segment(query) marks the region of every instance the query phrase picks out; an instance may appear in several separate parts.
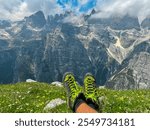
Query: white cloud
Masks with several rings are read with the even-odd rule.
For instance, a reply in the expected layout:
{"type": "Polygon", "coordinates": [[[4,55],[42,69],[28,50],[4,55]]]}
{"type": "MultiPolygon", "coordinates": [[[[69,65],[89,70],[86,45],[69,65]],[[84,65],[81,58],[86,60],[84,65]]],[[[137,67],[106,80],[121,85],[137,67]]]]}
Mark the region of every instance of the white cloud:
{"type": "MultiPolygon", "coordinates": [[[[0,19],[4,19],[19,20],[24,18],[24,16],[29,16],[29,15],[38,11],[41,10],[45,13],[45,15],[51,14],[55,15],[53,14],[59,13],[59,14],[64,10],[57,4],[56,0],[0,0],[0,19]]],[[[140,18],[141,19],[146,18],[144,17],[150,15],[150,0],[97,0],[97,4],[96,9],[102,11],[95,16],[96,17],[108,17],[112,15],[120,14],[123,15],[128,14],[136,16],[138,15],[140,18]]],[[[77,8],[73,9],[76,11],[74,12],[78,12],[81,4],[82,5],[83,5],[89,0],[80,0],[80,4],[77,8]]],[[[71,6],[67,8],[69,9],[71,6]]]]}
{"type": "Polygon", "coordinates": [[[12,1],[8,0],[2,1],[4,0],[0,0],[0,18],[2,19],[6,19],[11,18],[9,17],[13,14],[13,10],[15,10],[21,3],[21,1],[19,0],[14,0],[12,1]]]}
{"type": "Polygon", "coordinates": [[[82,5],[86,4],[89,0],[80,0],[80,4],[82,5]]]}
{"type": "Polygon", "coordinates": [[[67,17],[62,21],[65,23],[71,23],[77,26],[80,26],[84,24],[84,19],[81,15],[77,16],[78,15],[70,14],[72,15],[67,17]]]}
{"type": "Polygon", "coordinates": [[[0,19],[9,19],[13,20],[13,21],[22,19],[26,16],[28,16],[40,10],[42,10],[46,16],[49,14],[53,14],[60,13],[62,12],[62,8],[59,8],[61,7],[57,5],[56,0],[0,0],[0,19]]]}
{"type": "Polygon", "coordinates": [[[25,17],[26,16],[30,15],[31,13],[28,9],[28,4],[25,2],[21,3],[17,8],[14,8],[14,9],[11,13],[9,18],[13,20],[19,20],[25,17]]]}
{"type": "Polygon", "coordinates": [[[101,12],[96,15],[96,17],[108,17],[112,15],[122,15],[129,14],[133,16],[138,16],[142,19],[149,15],[150,15],[150,0],[107,0],[103,3],[103,5],[101,1],[98,1],[97,6],[96,8],[101,11],[101,12]]]}

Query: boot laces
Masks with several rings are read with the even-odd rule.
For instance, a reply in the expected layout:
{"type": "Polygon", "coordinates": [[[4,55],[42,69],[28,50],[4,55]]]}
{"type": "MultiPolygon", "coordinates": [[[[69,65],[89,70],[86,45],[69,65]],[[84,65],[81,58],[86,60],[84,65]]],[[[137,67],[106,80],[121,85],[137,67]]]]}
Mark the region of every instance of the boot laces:
{"type": "Polygon", "coordinates": [[[95,91],[95,86],[94,88],[95,82],[95,80],[90,78],[88,78],[87,81],[87,86],[88,86],[86,90],[87,90],[87,94],[93,94],[95,91]]]}
{"type": "Polygon", "coordinates": [[[75,90],[76,88],[73,78],[70,76],[68,80],[68,84],[71,91],[71,95],[75,95],[75,90]]]}

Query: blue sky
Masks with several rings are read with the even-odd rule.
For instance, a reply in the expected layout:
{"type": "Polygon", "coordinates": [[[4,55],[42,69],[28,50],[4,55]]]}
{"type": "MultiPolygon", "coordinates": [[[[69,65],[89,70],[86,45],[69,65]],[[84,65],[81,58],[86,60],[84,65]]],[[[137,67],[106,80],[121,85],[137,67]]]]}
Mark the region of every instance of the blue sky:
{"type": "Polygon", "coordinates": [[[78,9],[79,12],[86,12],[92,9],[96,6],[97,2],[97,0],[57,0],[57,2],[61,7],[65,9],[69,6],[70,6],[72,10],[78,9]]]}

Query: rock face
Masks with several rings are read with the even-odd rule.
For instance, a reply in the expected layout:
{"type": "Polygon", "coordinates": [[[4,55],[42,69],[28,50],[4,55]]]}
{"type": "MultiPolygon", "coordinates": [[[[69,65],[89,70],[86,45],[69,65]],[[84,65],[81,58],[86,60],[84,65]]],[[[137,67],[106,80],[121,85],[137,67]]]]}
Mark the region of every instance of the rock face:
{"type": "Polygon", "coordinates": [[[141,25],[143,28],[147,28],[150,29],[150,17],[146,17],[148,18],[145,18],[141,25]]]}
{"type": "Polygon", "coordinates": [[[30,16],[25,18],[26,22],[26,23],[35,28],[38,28],[36,27],[41,28],[46,24],[46,20],[44,15],[42,11],[40,11],[30,16]]]}
{"type": "Polygon", "coordinates": [[[117,89],[148,88],[149,82],[149,73],[148,68],[149,62],[145,61],[149,59],[149,48],[150,30],[146,29],[139,30],[140,25],[137,18],[126,15],[126,16],[117,18],[97,19],[92,20],[91,17],[95,14],[95,10],[89,15],[84,17],[84,22],[78,22],[76,25],[63,19],[75,17],[71,12],[66,12],[65,14],[50,16],[46,19],[43,13],[40,11],[30,16],[25,18],[21,21],[15,22],[7,22],[10,24],[0,24],[0,83],[12,83],[26,81],[26,79],[32,79],[36,81],[46,82],[50,83],[56,81],[61,81],[64,73],[70,71],[74,73],[78,82],[82,85],[84,76],[87,72],[91,72],[96,78],[98,85],[106,85],[110,88],[117,89]],[[145,73],[147,70],[146,77],[140,75],[141,72],[145,73]],[[142,62],[146,62],[142,67],[138,70],[142,62]],[[135,79],[135,74],[139,75],[137,79],[135,79]]]}
{"type": "Polygon", "coordinates": [[[107,86],[109,86],[109,88],[122,89],[149,89],[150,87],[150,52],[150,44],[146,42],[145,42],[138,46],[137,46],[128,58],[124,63],[122,69],[113,76],[112,77],[107,83],[107,86]]]}
{"type": "Polygon", "coordinates": [[[136,56],[132,59],[129,62],[128,66],[120,71],[113,77],[112,78],[107,84],[107,86],[120,90],[121,89],[149,89],[150,87],[150,72],[149,74],[150,68],[149,69],[150,63],[150,54],[145,52],[141,52],[140,54],[136,56]]]}
{"type": "Polygon", "coordinates": [[[102,18],[98,19],[92,18],[88,20],[88,23],[91,24],[100,24],[105,27],[109,26],[113,29],[120,30],[132,29],[134,28],[139,30],[140,28],[139,21],[138,23],[138,18],[136,17],[132,17],[128,15],[123,16],[125,17],[119,16],[114,16],[107,18],[102,18]]]}
{"type": "Polygon", "coordinates": [[[0,28],[4,28],[9,27],[11,26],[11,22],[6,20],[0,20],[0,28]]]}
{"type": "Polygon", "coordinates": [[[16,54],[14,50],[3,50],[5,51],[0,51],[0,83],[12,83],[14,77],[13,72],[13,67],[15,66],[16,54]]]}

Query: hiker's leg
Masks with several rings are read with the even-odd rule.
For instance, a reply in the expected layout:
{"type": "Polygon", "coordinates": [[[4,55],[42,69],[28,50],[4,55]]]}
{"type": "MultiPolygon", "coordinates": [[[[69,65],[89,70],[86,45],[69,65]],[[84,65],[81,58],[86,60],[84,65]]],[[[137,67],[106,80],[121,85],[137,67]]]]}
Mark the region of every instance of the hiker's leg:
{"type": "Polygon", "coordinates": [[[99,113],[97,111],[85,103],[81,103],[78,107],[78,109],[77,107],[75,112],[78,113],[99,113]]]}

